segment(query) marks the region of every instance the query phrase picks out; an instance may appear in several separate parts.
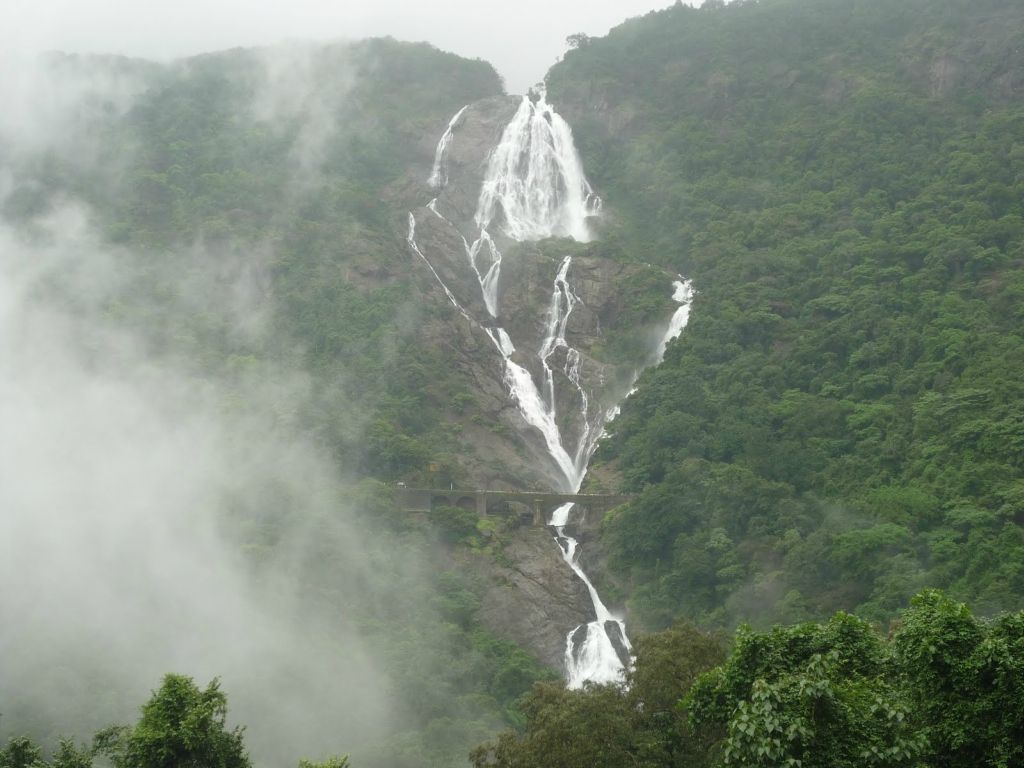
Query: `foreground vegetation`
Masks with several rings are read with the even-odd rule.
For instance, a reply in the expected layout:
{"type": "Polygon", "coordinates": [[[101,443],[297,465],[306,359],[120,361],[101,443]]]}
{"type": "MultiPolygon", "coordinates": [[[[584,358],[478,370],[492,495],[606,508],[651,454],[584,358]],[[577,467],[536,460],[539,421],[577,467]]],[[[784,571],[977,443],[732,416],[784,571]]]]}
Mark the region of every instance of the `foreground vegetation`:
{"type": "MultiPolygon", "coordinates": [[[[70,739],[61,739],[59,746],[49,760],[44,759],[42,750],[28,738],[12,738],[0,755],[0,765],[4,768],[90,768],[97,758],[107,761],[116,768],[180,768],[184,766],[204,766],[208,768],[251,768],[251,762],[244,745],[244,728],[227,726],[227,697],[215,679],[204,689],[199,688],[191,678],[170,673],[142,708],[140,720],[133,726],[112,726],[96,734],[90,745],[78,745],[70,739]]],[[[333,757],[322,763],[300,761],[299,768],[345,768],[349,765],[347,757],[333,757]]]]}
{"type": "MultiPolygon", "coordinates": [[[[571,692],[561,683],[540,683],[523,699],[523,729],[506,733],[472,751],[474,768],[621,768],[759,766],[766,768],[923,767],[968,768],[1024,765],[1024,727],[1019,706],[1024,697],[1024,612],[982,620],[936,590],[920,593],[887,638],[861,619],[840,612],[825,624],[807,623],[760,632],[741,627],[726,658],[723,639],[681,624],[639,640],[626,685],[591,686],[571,692]]],[[[187,678],[170,674],[144,707],[137,725],[106,728],[85,747],[64,739],[48,763],[29,739],[12,739],[0,756],[0,768],[89,768],[100,755],[119,768],[178,768],[192,764],[220,768],[250,768],[241,728],[226,726],[226,698],[215,680],[203,691],[187,678]]],[[[321,765],[302,761],[299,768],[344,768],[348,758],[331,758],[321,765]]]]}
{"type": "Polygon", "coordinates": [[[933,590],[920,593],[887,638],[863,620],[841,612],[824,624],[807,623],[758,632],[744,626],[737,632],[730,654],[723,664],[720,640],[682,624],[638,641],[636,664],[625,687],[593,686],[577,693],[554,685],[538,686],[526,700],[527,723],[522,733],[508,732],[473,753],[475,768],[577,768],[739,766],[830,768],[870,766],[932,766],[950,768],[1021,765],[1024,760],[1024,726],[1019,713],[1024,692],[1024,613],[1008,614],[989,621],[976,619],[964,606],[933,590]]]}

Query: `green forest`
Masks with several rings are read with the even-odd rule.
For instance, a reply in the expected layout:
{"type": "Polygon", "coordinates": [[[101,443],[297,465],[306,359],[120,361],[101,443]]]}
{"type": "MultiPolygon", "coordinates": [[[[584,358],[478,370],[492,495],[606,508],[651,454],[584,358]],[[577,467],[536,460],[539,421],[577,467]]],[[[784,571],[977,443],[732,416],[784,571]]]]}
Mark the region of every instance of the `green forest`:
{"type": "Polygon", "coordinates": [[[598,686],[571,693],[558,686],[538,685],[523,704],[528,719],[521,733],[508,732],[473,751],[473,766],[511,768],[544,765],[554,768],[581,766],[852,766],[1012,766],[1024,761],[1024,742],[1020,712],[1024,614],[1006,615],[992,622],[979,620],[964,606],[933,590],[917,595],[892,636],[883,639],[868,622],[841,612],[823,624],[803,623],[760,632],[743,625],[737,632],[726,659],[722,639],[682,624],[640,639],[626,687],[598,686]]]}
{"type": "MultiPolygon", "coordinates": [[[[72,198],[87,206],[119,280],[96,296],[82,295],[75,271],[46,271],[31,291],[99,330],[83,339],[92,363],[103,364],[102,333],[129,327],[147,360],[174,366],[230,423],[259,397],[278,442],[300,435],[329,457],[336,474],[322,507],[310,514],[274,476],[218,500],[218,524],[253,575],[286,560],[296,577],[297,621],[328,615],[309,632],[354,632],[386,669],[396,710],[386,732],[323,754],[295,755],[299,768],[537,768],[1024,767],[1024,91],[1024,7],[1016,0],[708,0],[631,18],[601,38],[578,35],[546,78],[549,99],[572,126],[588,178],[605,202],[595,242],[584,247],[541,244],[664,269],[692,280],[696,293],[690,322],[658,367],[644,372],[595,453],[592,487],[631,495],[631,501],[608,512],[587,547],[597,551],[592,576],[608,603],[624,609],[636,656],[623,684],[568,690],[559,673],[482,621],[487,569],[507,565],[523,521],[446,507],[413,517],[395,505],[396,482],[457,486],[473,481],[453,411],[471,419],[476,394],[423,335],[424,322],[458,319],[444,300],[424,299],[405,242],[406,211],[421,203],[424,163],[447,120],[465,104],[505,93],[491,65],[390,38],[313,47],[299,71],[312,92],[264,104],[260,51],[239,49],[158,65],[127,58],[50,57],[57,74],[99,69],[144,84],[124,115],[105,102],[80,107],[90,152],[3,153],[0,170],[19,180],[0,199],[0,218],[36,247],[47,245],[46,218],[72,198]],[[227,297],[242,272],[274,302],[258,333],[241,333],[227,297]],[[369,533],[358,564],[344,561],[334,503],[369,533]],[[302,396],[260,389],[283,371],[303,371],[302,396]],[[301,555],[289,549],[296,529],[308,534],[301,555]]],[[[18,703],[0,700],[0,768],[249,768],[256,727],[232,720],[229,685],[168,670],[130,723],[118,723],[124,692],[95,688],[88,702],[90,732],[18,703]]],[[[632,287],[643,321],[665,308],[654,284],[632,287]]],[[[611,357],[641,359],[630,336],[608,336],[611,357]]]]}
{"type": "Polygon", "coordinates": [[[802,621],[843,609],[884,625],[923,587],[941,587],[986,615],[1020,608],[1024,599],[1024,500],[1020,377],[1024,340],[1019,302],[1024,239],[1024,118],[1020,105],[1024,17],[1015,2],[851,2],[767,0],[691,9],[683,5],[630,22],[571,51],[548,77],[557,100],[580,105],[572,118],[589,173],[621,211],[604,235],[606,246],[627,257],[659,262],[693,279],[698,293],[690,326],[657,370],[647,372],[599,454],[639,497],[605,521],[603,537],[621,593],[644,626],[655,630],[683,616],[710,627],[802,621]]]}

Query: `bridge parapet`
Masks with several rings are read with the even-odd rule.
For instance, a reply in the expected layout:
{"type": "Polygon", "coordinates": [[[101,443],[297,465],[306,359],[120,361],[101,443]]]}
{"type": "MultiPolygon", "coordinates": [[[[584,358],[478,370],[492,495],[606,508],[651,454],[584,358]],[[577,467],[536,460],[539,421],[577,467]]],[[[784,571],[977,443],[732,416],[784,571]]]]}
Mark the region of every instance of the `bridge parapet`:
{"type": "Polygon", "coordinates": [[[396,501],[403,511],[429,512],[435,506],[457,506],[469,509],[474,507],[479,515],[486,516],[488,512],[488,505],[493,502],[508,502],[526,505],[532,509],[534,524],[545,525],[543,511],[548,508],[571,502],[595,511],[603,511],[627,502],[631,497],[619,494],[573,494],[549,492],[529,492],[486,490],[436,489],[412,488],[400,486],[396,490],[396,501]]]}

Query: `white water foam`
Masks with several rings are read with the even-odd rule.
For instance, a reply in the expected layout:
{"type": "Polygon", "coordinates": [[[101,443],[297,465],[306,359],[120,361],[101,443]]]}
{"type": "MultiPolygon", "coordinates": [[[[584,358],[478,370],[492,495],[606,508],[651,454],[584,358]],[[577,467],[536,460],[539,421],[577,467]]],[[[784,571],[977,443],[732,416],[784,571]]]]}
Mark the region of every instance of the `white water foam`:
{"type": "Polygon", "coordinates": [[[567,635],[565,657],[566,673],[568,687],[575,689],[582,687],[586,682],[603,683],[614,683],[623,681],[625,665],[608,632],[608,622],[617,627],[624,654],[628,655],[631,646],[626,635],[624,622],[610,613],[588,577],[579,565],[576,558],[578,542],[564,532],[574,503],[566,503],[554,510],[549,522],[556,532],[556,539],[564,560],[587,587],[596,616],[595,620],[576,628],[567,635]]]}
{"type": "Polygon", "coordinates": [[[689,321],[690,309],[695,292],[690,281],[680,277],[673,284],[674,289],[673,300],[680,305],[672,316],[667,330],[657,349],[655,365],[662,362],[669,343],[680,335],[689,321]]]}
{"type": "Polygon", "coordinates": [[[584,243],[592,239],[586,220],[598,212],[600,204],[584,174],[570,127],[546,101],[546,95],[542,90],[536,102],[525,96],[491,156],[475,215],[476,225],[484,230],[497,222],[508,237],[518,241],[537,240],[553,236],[571,237],[584,243]]]}

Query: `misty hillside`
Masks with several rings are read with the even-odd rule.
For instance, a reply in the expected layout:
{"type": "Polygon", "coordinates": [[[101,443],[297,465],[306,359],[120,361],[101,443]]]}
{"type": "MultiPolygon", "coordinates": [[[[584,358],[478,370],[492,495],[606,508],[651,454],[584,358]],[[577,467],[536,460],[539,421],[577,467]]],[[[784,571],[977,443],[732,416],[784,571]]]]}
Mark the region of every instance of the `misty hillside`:
{"type": "Polygon", "coordinates": [[[341,767],[468,765],[493,768],[616,766],[1016,766],[1024,761],[1019,706],[1024,689],[1024,333],[1024,10],[1016,0],[709,0],[628,20],[601,39],[576,34],[539,91],[513,98],[490,63],[392,39],[231,49],[163,64],[121,57],[50,54],[0,86],[0,353],[0,461],[0,768],[176,768],[187,765],[341,767]],[[489,507],[481,491],[549,493],[549,502],[513,495],[489,507]],[[416,507],[406,488],[432,489],[416,507]]]}
{"type": "Polygon", "coordinates": [[[70,199],[88,207],[102,238],[119,248],[121,287],[104,310],[131,324],[156,353],[180,357],[210,373],[243,376],[259,364],[288,365],[291,362],[316,373],[317,391],[302,419],[330,445],[340,466],[353,473],[392,476],[425,465],[426,445],[450,445],[451,441],[437,431],[436,405],[423,402],[443,391],[445,368],[436,351],[417,342],[417,315],[408,304],[407,256],[397,230],[402,211],[415,199],[408,189],[427,175],[437,132],[455,110],[473,100],[502,93],[499,77],[488,64],[468,61],[423,45],[383,40],[320,47],[298,45],[201,55],[165,67],[135,61],[59,56],[49,60],[45,85],[67,102],[66,114],[55,116],[75,123],[55,147],[11,159],[17,171],[4,207],[8,220],[16,223],[41,218],[70,199]],[[238,299],[263,306],[273,297],[272,330],[242,338],[236,328],[238,317],[216,305],[223,301],[225,289],[238,299]],[[423,367],[440,377],[433,392],[405,385],[423,367]],[[373,424],[373,443],[362,445],[368,419],[373,424]],[[243,274],[247,296],[238,297],[238,277],[243,274]]]}
{"type": "Polygon", "coordinates": [[[82,739],[113,723],[128,722],[166,671],[220,679],[232,696],[232,719],[249,727],[246,743],[260,766],[344,752],[369,765],[451,765],[495,729],[516,721],[512,703],[535,679],[554,676],[529,653],[480,625],[477,577],[453,568],[448,541],[466,528],[416,525],[393,508],[389,488],[381,483],[444,460],[457,444],[438,416],[464,384],[451,384],[444,352],[423,343],[418,334],[436,310],[422,292],[399,227],[429,172],[438,133],[459,106],[503,91],[493,68],[421,45],[374,39],[363,43],[226,51],[162,65],[114,57],[50,56],[21,79],[2,124],[2,288],[5,430],[17,443],[4,446],[0,572],[6,585],[0,664],[0,732],[5,738],[27,733],[52,746],[60,733],[82,739]]]}

